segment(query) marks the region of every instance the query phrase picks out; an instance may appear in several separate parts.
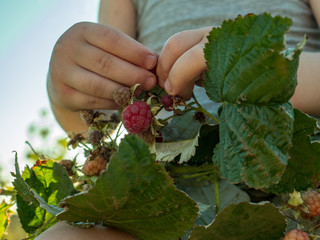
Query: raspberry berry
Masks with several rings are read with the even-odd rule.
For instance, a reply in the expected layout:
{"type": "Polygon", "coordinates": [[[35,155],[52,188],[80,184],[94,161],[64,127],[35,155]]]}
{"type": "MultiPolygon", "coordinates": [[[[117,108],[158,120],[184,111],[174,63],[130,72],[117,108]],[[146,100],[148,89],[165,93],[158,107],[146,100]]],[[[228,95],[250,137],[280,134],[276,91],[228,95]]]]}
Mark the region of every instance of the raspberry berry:
{"type": "Polygon", "coordinates": [[[302,194],[302,199],[304,200],[308,207],[309,211],[307,214],[307,216],[311,217],[315,217],[319,215],[320,215],[320,195],[318,191],[313,190],[311,191],[307,191],[302,194]]]}
{"type": "Polygon", "coordinates": [[[113,98],[116,103],[124,108],[125,107],[129,105],[131,97],[131,93],[130,88],[126,87],[121,87],[123,88],[118,89],[113,92],[113,98]]]}
{"type": "Polygon", "coordinates": [[[173,96],[169,95],[163,95],[160,100],[161,103],[164,107],[166,111],[172,111],[173,109],[173,96]]]}
{"type": "Polygon", "coordinates": [[[129,133],[136,134],[142,133],[143,132],[147,130],[150,126],[152,122],[152,114],[148,105],[148,104],[142,101],[136,101],[126,107],[122,113],[123,124],[129,133]]]}
{"type": "Polygon", "coordinates": [[[307,233],[301,230],[295,229],[292,230],[285,234],[284,238],[282,239],[285,240],[310,240],[310,239],[307,233]]]}
{"type": "Polygon", "coordinates": [[[101,171],[106,169],[107,161],[106,159],[101,156],[97,156],[92,160],[88,157],[82,169],[82,171],[85,175],[90,176],[99,176],[101,172],[101,171]]]}

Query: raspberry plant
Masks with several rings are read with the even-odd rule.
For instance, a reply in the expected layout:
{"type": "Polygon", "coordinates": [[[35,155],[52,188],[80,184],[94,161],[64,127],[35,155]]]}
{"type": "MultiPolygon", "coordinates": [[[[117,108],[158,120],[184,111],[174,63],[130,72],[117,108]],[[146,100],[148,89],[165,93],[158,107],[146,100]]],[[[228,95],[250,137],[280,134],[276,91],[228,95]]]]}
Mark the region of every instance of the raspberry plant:
{"type": "MultiPolygon", "coordinates": [[[[80,227],[88,227],[97,224],[119,228],[141,239],[169,239],[214,240],[235,239],[241,240],[256,239],[293,239],[300,234],[306,239],[319,237],[319,216],[304,217],[313,209],[304,194],[310,191],[318,191],[320,171],[320,143],[314,138],[320,131],[315,119],[293,108],[289,101],[296,87],[299,56],[305,43],[305,39],[294,48],[285,50],[284,36],[291,25],[291,19],[266,14],[252,14],[223,22],[221,27],[213,28],[209,35],[204,51],[208,69],[203,85],[210,100],[221,103],[217,118],[202,106],[195,96],[187,102],[177,96],[169,96],[158,88],[136,97],[134,93],[136,86],[113,94],[123,109],[119,114],[108,117],[102,113],[86,110],[81,115],[89,130],[87,138],[82,134],[70,134],[69,147],[83,148],[87,163],[82,166],[75,159],[68,170],[63,165],[52,159],[41,159],[32,168],[26,167],[21,175],[17,157],[13,183],[17,196],[18,213],[24,229],[33,237],[37,235],[57,221],[65,221],[80,227]],[[214,185],[215,209],[175,186],[182,179],[189,179],[193,182],[203,181],[214,185]],[[223,184],[250,193],[251,201],[234,203],[219,192],[223,184]],[[118,145],[119,128],[113,138],[112,132],[121,120],[129,132],[118,145]],[[162,109],[170,110],[171,115],[164,119],[157,118],[162,109]],[[201,216],[209,211],[211,220],[205,224],[201,216]],[[196,128],[197,132],[194,136],[183,129],[196,128]],[[178,124],[182,130],[177,132],[172,128],[178,124]],[[253,195],[257,192],[263,195],[262,199],[253,195]],[[104,164],[94,164],[97,158],[104,164]],[[95,165],[104,166],[95,169],[95,165]]],[[[3,203],[0,209],[2,215],[7,212],[9,204],[3,203]]]]}

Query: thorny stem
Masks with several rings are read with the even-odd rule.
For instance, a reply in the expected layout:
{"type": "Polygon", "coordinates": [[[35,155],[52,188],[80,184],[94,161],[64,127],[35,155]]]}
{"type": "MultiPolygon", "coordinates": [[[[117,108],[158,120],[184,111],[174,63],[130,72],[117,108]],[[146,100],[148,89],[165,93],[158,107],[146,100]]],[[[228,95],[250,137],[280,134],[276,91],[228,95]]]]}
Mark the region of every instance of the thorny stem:
{"type": "MultiPolygon", "coordinates": [[[[166,121],[167,121],[172,118],[177,116],[174,114],[164,119],[161,120],[166,121]]],[[[193,109],[190,108],[184,111],[182,112],[186,113],[191,111],[193,109]]]]}
{"type": "Polygon", "coordinates": [[[215,122],[220,123],[220,121],[205,109],[203,108],[196,98],[194,94],[192,94],[192,98],[193,98],[197,106],[197,108],[191,107],[191,109],[202,112],[208,116],[215,121],[215,122]]]}
{"type": "Polygon", "coordinates": [[[215,198],[216,206],[216,212],[219,213],[221,209],[220,203],[219,188],[219,180],[218,176],[215,176],[214,183],[215,198]]]}

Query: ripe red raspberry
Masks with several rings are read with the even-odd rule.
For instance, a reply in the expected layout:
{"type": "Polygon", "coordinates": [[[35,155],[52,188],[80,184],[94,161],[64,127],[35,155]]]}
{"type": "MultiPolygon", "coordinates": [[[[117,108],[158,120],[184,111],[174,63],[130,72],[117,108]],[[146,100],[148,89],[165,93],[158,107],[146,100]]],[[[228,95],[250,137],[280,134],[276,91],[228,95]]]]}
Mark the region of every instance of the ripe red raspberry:
{"type": "Polygon", "coordinates": [[[295,229],[292,230],[285,234],[284,238],[282,239],[285,240],[310,240],[310,239],[307,233],[301,230],[295,229]]]}
{"type": "Polygon", "coordinates": [[[121,87],[123,88],[118,89],[113,92],[113,98],[117,104],[123,107],[123,108],[129,105],[131,97],[131,93],[130,88],[126,87],[121,87]]]}
{"type": "Polygon", "coordinates": [[[166,111],[172,111],[173,109],[173,96],[169,95],[163,95],[160,100],[161,103],[164,107],[166,111]]]}
{"type": "Polygon", "coordinates": [[[148,104],[142,101],[137,101],[135,102],[134,102],[130,105],[126,107],[122,113],[122,117],[124,126],[127,130],[129,133],[136,134],[146,131],[150,126],[152,122],[152,115],[149,107],[148,104]]]}
{"type": "Polygon", "coordinates": [[[313,190],[311,191],[307,191],[302,194],[302,199],[304,200],[308,207],[309,211],[310,212],[306,214],[308,215],[306,216],[313,217],[320,215],[320,195],[318,191],[313,190]]]}
{"type": "Polygon", "coordinates": [[[82,169],[82,171],[85,175],[90,176],[99,176],[101,172],[101,171],[106,169],[107,161],[106,159],[101,156],[98,156],[93,159],[92,161],[90,157],[89,156],[85,163],[82,169]]]}

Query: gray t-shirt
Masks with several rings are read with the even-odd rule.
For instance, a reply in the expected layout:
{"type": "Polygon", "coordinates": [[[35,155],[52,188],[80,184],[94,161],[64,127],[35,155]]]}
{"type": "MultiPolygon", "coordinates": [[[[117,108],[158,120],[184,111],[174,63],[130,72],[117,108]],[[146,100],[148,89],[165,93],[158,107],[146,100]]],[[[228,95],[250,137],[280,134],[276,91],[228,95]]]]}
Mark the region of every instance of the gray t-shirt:
{"type": "Polygon", "coordinates": [[[290,47],[294,46],[307,34],[309,38],[304,50],[313,50],[320,51],[320,31],[314,18],[308,0],[287,0],[283,1],[275,0],[204,0],[199,0],[195,1],[189,0],[132,0],[136,7],[138,20],[137,28],[138,34],[138,41],[159,53],[167,39],[176,33],[184,30],[193,29],[209,26],[220,26],[223,21],[229,19],[233,19],[239,15],[245,15],[249,13],[255,13],[270,12],[273,16],[278,15],[291,18],[293,23],[287,36],[287,43],[290,47]]]}

